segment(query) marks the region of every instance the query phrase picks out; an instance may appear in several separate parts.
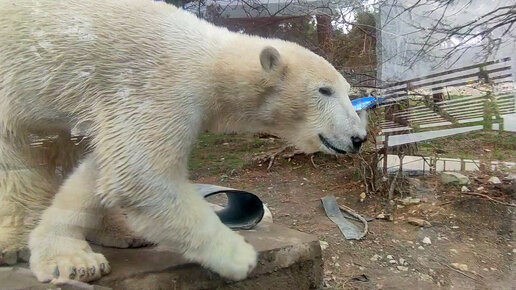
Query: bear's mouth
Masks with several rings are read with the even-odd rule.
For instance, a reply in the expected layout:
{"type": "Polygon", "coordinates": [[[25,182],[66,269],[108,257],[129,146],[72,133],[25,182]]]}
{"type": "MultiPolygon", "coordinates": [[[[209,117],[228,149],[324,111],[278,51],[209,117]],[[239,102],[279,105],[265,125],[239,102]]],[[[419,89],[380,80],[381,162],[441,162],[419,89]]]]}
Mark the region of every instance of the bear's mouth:
{"type": "Polygon", "coordinates": [[[347,152],[332,145],[327,139],[322,136],[322,134],[318,134],[318,136],[322,143],[328,148],[336,152],[337,153],[342,154],[346,154],[347,152]]]}

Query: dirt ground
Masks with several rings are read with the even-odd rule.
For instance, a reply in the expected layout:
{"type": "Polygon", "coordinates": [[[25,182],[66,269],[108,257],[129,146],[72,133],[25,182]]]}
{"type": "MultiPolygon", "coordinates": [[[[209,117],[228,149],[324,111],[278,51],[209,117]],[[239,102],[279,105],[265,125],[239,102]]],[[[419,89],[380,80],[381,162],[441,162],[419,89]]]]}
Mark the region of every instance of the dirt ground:
{"type": "MultiPolygon", "coordinates": [[[[364,216],[374,217],[385,212],[387,201],[386,196],[371,194],[360,202],[360,194],[365,190],[349,157],[336,158],[318,155],[314,157],[315,169],[308,156],[300,155],[289,159],[279,158],[268,171],[268,162],[260,163],[252,160],[257,156],[283,146],[278,140],[236,136],[204,136],[193,154],[192,177],[194,182],[216,184],[249,190],[257,194],[270,208],[275,222],[303,232],[315,235],[322,241],[325,273],[325,289],[516,289],[516,266],[514,258],[516,251],[513,235],[516,208],[499,204],[482,198],[461,194],[460,186],[443,186],[437,177],[419,177],[410,179],[408,194],[420,198],[421,203],[403,206],[399,200],[405,196],[395,196],[397,202],[391,205],[393,220],[376,219],[369,223],[369,234],[361,241],[349,241],[344,238],[335,224],[328,219],[322,207],[320,198],[332,193],[339,203],[352,208],[364,216]],[[431,223],[429,227],[414,226],[406,221],[410,216],[423,219],[431,223]]],[[[487,183],[488,175],[477,173],[470,175],[470,189],[507,202],[514,198],[515,185],[504,179],[504,184],[496,186],[487,183]]],[[[498,171],[497,176],[503,179],[504,173],[498,171]]]]}

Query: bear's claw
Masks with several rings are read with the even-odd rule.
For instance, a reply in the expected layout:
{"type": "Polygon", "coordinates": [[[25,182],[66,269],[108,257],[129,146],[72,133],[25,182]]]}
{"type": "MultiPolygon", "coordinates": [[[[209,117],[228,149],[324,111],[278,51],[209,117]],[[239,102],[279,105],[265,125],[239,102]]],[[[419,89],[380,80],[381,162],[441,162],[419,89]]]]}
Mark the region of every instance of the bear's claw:
{"type": "Polygon", "coordinates": [[[66,255],[47,256],[43,259],[31,259],[31,268],[40,282],[50,282],[54,284],[61,284],[76,280],[74,281],[88,282],[96,280],[109,273],[110,271],[109,264],[103,255],[92,252],[81,250],[74,254],[66,255]]]}

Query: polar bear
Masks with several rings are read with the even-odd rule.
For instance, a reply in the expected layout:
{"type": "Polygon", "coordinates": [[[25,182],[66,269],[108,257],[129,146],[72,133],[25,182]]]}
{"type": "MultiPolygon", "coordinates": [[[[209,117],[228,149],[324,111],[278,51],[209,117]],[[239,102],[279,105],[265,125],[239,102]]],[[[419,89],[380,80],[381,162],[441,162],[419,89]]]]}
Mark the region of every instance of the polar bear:
{"type": "Polygon", "coordinates": [[[2,165],[0,176],[0,250],[5,258],[20,250],[27,241],[31,252],[30,266],[39,281],[59,283],[71,280],[92,281],[108,273],[111,268],[103,255],[94,253],[86,241],[88,237],[103,240],[97,233],[104,233],[102,218],[114,208],[124,208],[130,230],[151,242],[174,246],[187,258],[229,279],[244,279],[256,264],[257,252],[237,233],[224,226],[206,202],[198,196],[187,178],[187,158],[200,130],[223,132],[268,132],[282,137],[305,152],[321,151],[332,154],[358,151],[366,136],[366,131],[348,97],[350,85],[325,59],[298,45],[281,40],[256,37],[232,32],[199,19],[194,15],[162,2],[131,0],[44,0],[0,0],[0,158],[2,165]],[[67,132],[77,126],[87,127],[92,140],[91,153],[62,185],[46,173],[40,171],[27,150],[27,132],[67,132]]]}

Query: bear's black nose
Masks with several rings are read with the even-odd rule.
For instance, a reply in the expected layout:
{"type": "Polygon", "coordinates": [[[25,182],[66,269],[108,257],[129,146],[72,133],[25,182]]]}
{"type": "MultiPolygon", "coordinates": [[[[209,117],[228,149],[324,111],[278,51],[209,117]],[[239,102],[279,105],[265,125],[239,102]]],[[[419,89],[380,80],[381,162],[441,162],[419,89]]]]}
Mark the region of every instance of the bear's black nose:
{"type": "Polygon", "coordinates": [[[359,137],[355,136],[351,137],[351,139],[354,149],[358,151],[360,148],[362,144],[365,140],[365,138],[363,139],[359,137]]]}

